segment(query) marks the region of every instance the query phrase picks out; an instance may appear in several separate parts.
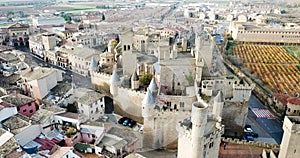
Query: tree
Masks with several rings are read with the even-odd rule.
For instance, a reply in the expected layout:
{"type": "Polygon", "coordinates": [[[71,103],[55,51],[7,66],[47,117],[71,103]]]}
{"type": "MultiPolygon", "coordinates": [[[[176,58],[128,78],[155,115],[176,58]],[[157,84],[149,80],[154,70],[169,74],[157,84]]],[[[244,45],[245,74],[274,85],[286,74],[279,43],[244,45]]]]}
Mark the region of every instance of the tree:
{"type": "Polygon", "coordinates": [[[149,84],[151,81],[153,76],[151,75],[153,74],[142,74],[139,79],[139,82],[141,86],[149,85],[149,84]]]}

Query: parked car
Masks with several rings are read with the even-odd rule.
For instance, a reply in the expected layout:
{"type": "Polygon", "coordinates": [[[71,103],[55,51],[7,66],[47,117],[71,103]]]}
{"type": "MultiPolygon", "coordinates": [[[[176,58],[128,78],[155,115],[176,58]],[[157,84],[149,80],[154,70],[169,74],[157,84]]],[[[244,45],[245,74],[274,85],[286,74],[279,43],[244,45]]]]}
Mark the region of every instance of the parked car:
{"type": "Polygon", "coordinates": [[[245,130],[247,128],[251,128],[251,125],[247,124],[245,126],[245,130]]]}
{"type": "Polygon", "coordinates": [[[119,124],[123,124],[123,123],[127,118],[128,117],[123,117],[119,119],[118,122],[119,124]]]}
{"type": "Polygon", "coordinates": [[[244,132],[252,132],[254,131],[250,128],[246,128],[245,127],[244,132]]]}
{"type": "Polygon", "coordinates": [[[128,123],[129,128],[130,127],[131,128],[135,126],[136,125],[136,121],[132,120],[128,123]]]}
{"type": "Polygon", "coordinates": [[[123,126],[127,126],[129,123],[130,121],[131,123],[131,119],[129,118],[128,118],[123,122],[123,126]]]}
{"type": "Polygon", "coordinates": [[[255,138],[259,137],[258,136],[258,133],[252,132],[245,132],[243,133],[247,136],[251,136],[255,138]]]}
{"type": "Polygon", "coordinates": [[[248,135],[249,136],[245,136],[241,139],[249,141],[254,141],[254,138],[253,137],[248,135]]]}

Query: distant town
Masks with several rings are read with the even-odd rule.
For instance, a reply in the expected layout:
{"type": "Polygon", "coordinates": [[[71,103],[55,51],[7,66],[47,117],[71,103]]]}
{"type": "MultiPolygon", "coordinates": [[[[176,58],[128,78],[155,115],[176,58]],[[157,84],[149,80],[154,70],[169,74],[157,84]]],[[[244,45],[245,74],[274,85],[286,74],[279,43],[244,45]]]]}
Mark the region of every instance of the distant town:
{"type": "Polygon", "coordinates": [[[296,0],[206,0],[200,1],[192,0],[6,0],[0,0],[0,157],[7,158],[300,158],[300,152],[300,71],[300,2],[296,0]]]}

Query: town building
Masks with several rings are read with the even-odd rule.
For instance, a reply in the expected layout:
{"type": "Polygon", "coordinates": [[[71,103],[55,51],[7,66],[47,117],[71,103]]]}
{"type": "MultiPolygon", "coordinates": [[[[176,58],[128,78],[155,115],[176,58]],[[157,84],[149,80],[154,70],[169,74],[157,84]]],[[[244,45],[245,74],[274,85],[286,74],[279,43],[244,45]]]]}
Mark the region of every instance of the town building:
{"type": "Polygon", "coordinates": [[[276,28],[266,24],[262,24],[258,25],[256,23],[248,22],[231,22],[230,24],[229,31],[231,34],[234,41],[238,43],[248,43],[267,44],[271,44],[282,45],[286,44],[293,45],[298,45],[300,42],[299,38],[300,36],[300,29],[298,28],[291,28],[293,29],[285,28],[276,28]]]}
{"type": "Polygon", "coordinates": [[[9,42],[8,45],[13,46],[29,46],[29,36],[30,34],[29,29],[29,25],[27,24],[21,24],[17,23],[12,25],[7,28],[8,38],[9,42]]]}
{"type": "Polygon", "coordinates": [[[63,80],[62,77],[62,71],[56,69],[43,67],[38,67],[33,69],[31,69],[33,70],[23,75],[22,76],[23,83],[22,87],[25,93],[28,94],[28,95],[40,100],[44,98],[49,92],[49,91],[57,85],[57,83],[63,80]]]}
{"type": "Polygon", "coordinates": [[[30,117],[35,113],[38,108],[38,106],[35,101],[35,99],[21,94],[8,94],[10,95],[2,96],[0,99],[1,101],[9,103],[15,106],[16,106],[18,113],[25,116],[30,117]]]}
{"type": "Polygon", "coordinates": [[[77,99],[76,99],[78,110],[78,112],[85,115],[89,119],[93,121],[97,120],[102,116],[104,115],[105,110],[105,106],[104,95],[100,93],[93,91],[88,91],[81,97],[77,99]]]}

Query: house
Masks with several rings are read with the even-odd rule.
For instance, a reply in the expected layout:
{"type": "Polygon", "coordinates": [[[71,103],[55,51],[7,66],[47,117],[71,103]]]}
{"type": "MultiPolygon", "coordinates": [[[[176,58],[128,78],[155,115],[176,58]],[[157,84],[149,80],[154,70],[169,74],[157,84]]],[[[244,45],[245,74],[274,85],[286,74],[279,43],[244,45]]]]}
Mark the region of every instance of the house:
{"type": "Polygon", "coordinates": [[[95,146],[95,150],[96,154],[113,155],[121,157],[123,157],[129,153],[132,153],[137,151],[137,142],[138,140],[135,134],[131,131],[130,130],[116,127],[112,127],[103,137],[100,142],[100,143],[95,146]]]}
{"type": "Polygon", "coordinates": [[[79,156],[75,153],[73,151],[73,147],[59,147],[52,155],[51,153],[51,157],[56,158],[81,158],[81,156],[79,156]]]}
{"type": "Polygon", "coordinates": [[[62,71],[58,70],[58,69],[42,67],[38,67],[27,73],[23,75],[22,74],[23,84],[23,88],[26,93],[35,98],[40,100],[44,98],[49,92],[49,91],[57,85],[57,83],[63,80],[62,75],[62,71]]]}
{"type": "Polygon", "coordinates": [[[38,105],[36,104],[35,99],[21,94],[9,94],[0,98],[0,100],[11,104],[16,106],[17,108],[18,113],[25,116],[30,117],[36,112],[37,108],[38,105]]]}
{"type": "Polygon", "coordinates": [[[81,142],[91,144],[98,144],[103,137],[105,133],[105,129],[104,127],[94,126],[83,124],[85,125],[80,125],[80,130],[72,141],[73,141],[73,143],[81,142]]]}
{"type": "Polygon", "coordinates": [[[2,122],[2,121],[15,115],[18,113],[17,109],[14,105],[7,102],[0,102],[0,122],[2,122]]]}
{"type": "Polygon", "coordinates": [[[21,24],[17,23],[12,25],[7,28],[8,30],[9,45],[12,46],[29,46],[29,41],[28,43],[29,37],[29,25],[27,24],[21,24]]]}
{"type": "Polygon", "coordinates": [[[275,105],[275,108],[279,110],[285,111],[285,110],[287,103],[287,99],[291,97],[290,95],[286,94],[274,94],[273,101],[275,105]]]}
{"type": "Polygon", "coordinates": [[[1,157],[3,156],[5,157],[12,152],[18,148],[18,146],[13,134],[11,132],[7,131],[3,130],[5,129],[0,128],[0,153],[1,157]]]}
{"type": "Polygon", "coordinates": [[[72,126],[73,126],[79,130],[80,128],[80,124],[85,122],[87,121],[87,117],[85,115],[76,113],[66,112],[64,113],[54,115],[54,123],[57,123],[61,125],[72,126]]]}
{"type": "Polygon", "coordinates": [[[6,129],[12,133],[15,134],[15,135],[20,133],[31,125],[31,123],[30,123],[25,119],[27,118],[22,118],[22,116],[20,115],[16,115],[14,116],[13,116],[3,121],[2,122],[2,126],[5,130],[6,129]]]}
{"type": "Polygon", "coordinates": [[[102,116],[104,115],[105,110],[105,106],[104,95],[100,93],[93,91],[88,91],[81,97],[77,99],[77,101],[78,109],[79,113],[86,115],[88,119],[94,121],[98,119],[102,116]]]}
{"type": "Polygon", "coordinates": [[[300,114],[300,98],[296,97],[291,97],[287,99],[287,106],[286,115],[293,116],[293,115],[295,116],[299,116],[300,114]]]}
{"type": "Polygon", "coordinates": [[[97,58],[101,52],[94,49],[89,48],[82,45],[73,45],[69,44],[71,45],[65,45],[57,49],[58,52],[61,52],[67,54],[69,63],[69,68],[73,71],[79,73],[83,75],[88,75],[88,71],[90,66],[90,62],[92,58],[92,57],[97,58]]]}

